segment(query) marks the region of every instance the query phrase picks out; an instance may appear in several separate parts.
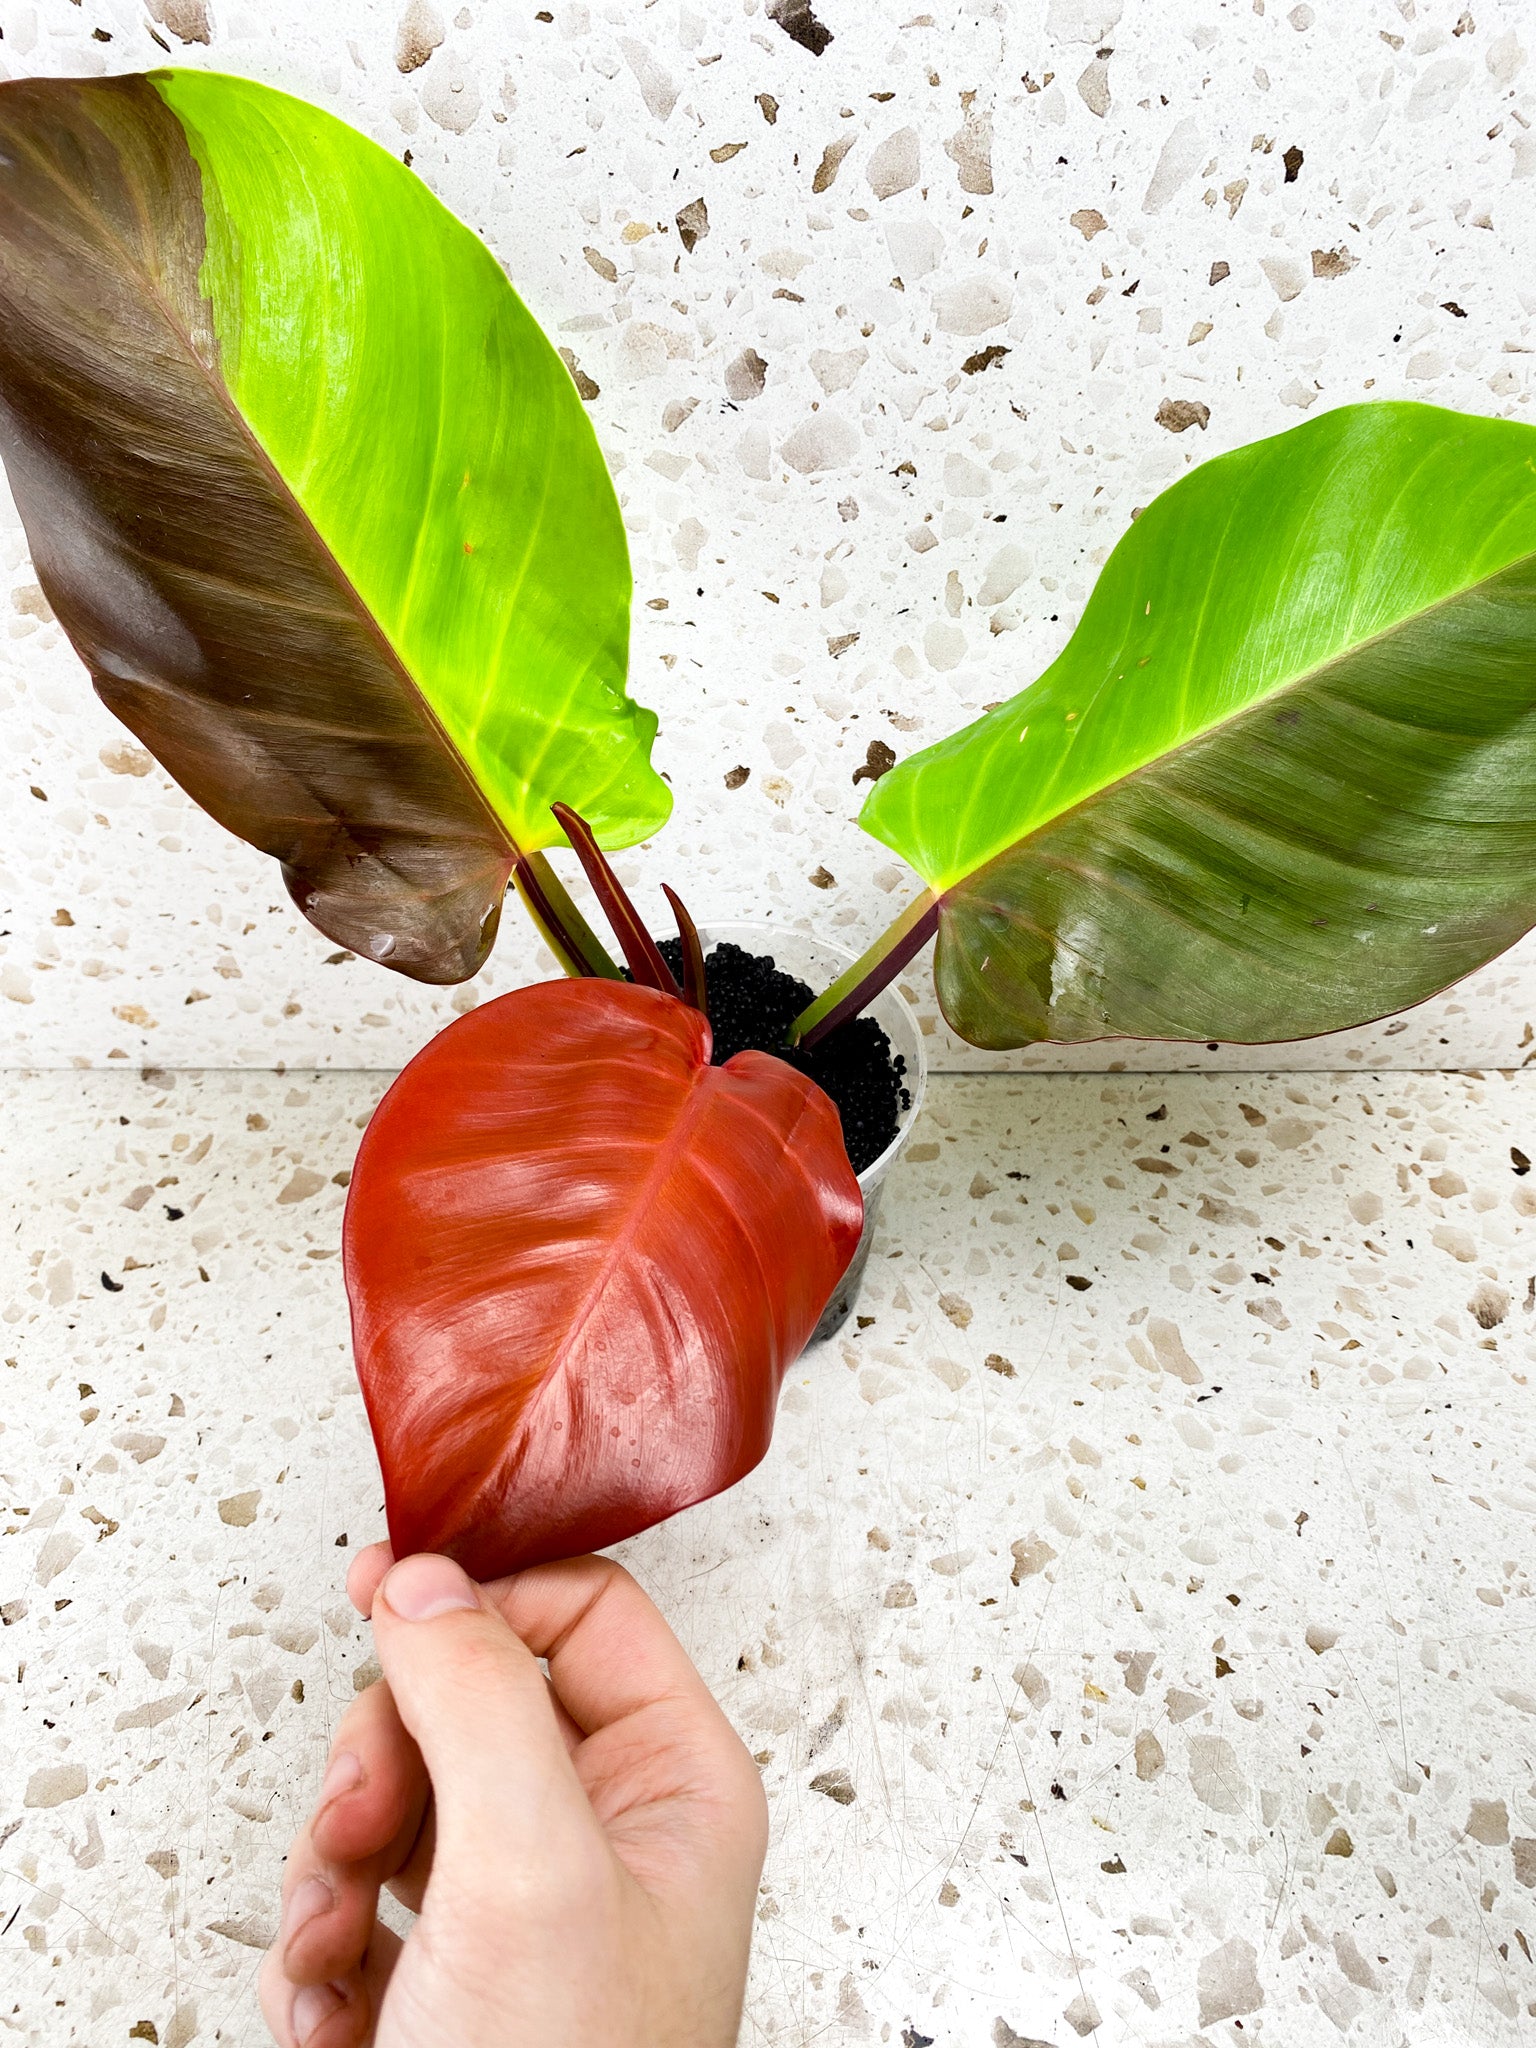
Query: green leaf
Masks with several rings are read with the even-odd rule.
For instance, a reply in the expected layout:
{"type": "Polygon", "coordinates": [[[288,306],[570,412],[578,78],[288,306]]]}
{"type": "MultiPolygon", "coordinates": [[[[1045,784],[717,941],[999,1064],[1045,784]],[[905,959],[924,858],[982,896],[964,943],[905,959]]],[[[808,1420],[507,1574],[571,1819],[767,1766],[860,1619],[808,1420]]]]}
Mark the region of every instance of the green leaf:
{"type": "Polygon", "coordinates": [[[991,1047],[1114,1036],[1268,1042],[1339,1030],[1420,1002],[1507,948],[1536,921],[1536,427],[1389,402],[1341,409],[1205,464],[1158,497],[1116,546],[1064,652],[1034,685],[996,711],[888,773],[869,796],[860,822],[917,869],[942,898],[935,979],[945,1016],[971,1043],[991,1047]]]}
{"type": "Polygon", "coordinates": [[[25,80],[0,87],[0,442],[43,586],[105,699],[205,809],[283,864],[294,898],[323,932],[417,978],[448,982],[475,971],[490,946],[508,873],[519,858],[562,839],[549,804],[568,802],[610,847],[636,843],[666,820],[671,797],[648,761],[657,721],[624,693],[631,586],[623,526],[596,439],[563,365],[485,247],[395,158],[336,119],[279,92],[214,73],[169,71],[109,80],[25,80]]]}

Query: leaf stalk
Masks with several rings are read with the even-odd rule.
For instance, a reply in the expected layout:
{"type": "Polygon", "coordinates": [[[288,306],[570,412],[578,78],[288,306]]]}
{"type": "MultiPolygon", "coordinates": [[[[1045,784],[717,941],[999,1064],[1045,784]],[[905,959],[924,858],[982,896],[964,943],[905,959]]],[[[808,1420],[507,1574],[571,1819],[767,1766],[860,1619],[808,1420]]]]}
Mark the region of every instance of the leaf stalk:
{"type": "Polygon", "coordinates": [[[869,948],[789,1026],[788,1044],[810,1049],[842,1024],[866,1009],[936,932],[943,898],[926,889],[869,948]]]}
{"type": "Polygon", "coordinates": [[[557,921],[564,940],[579,962],[575,968],[565,971],[611,979],[621,979],[621,971],[609,952],[577,906],[544,853],[537,852],[525,857],[525,864],[535,878],[544,903],[557,921]]]}
{"type": "MultiPolygon", "coordinates": [[[[543,873],[535,866],[538,856],[520,855],[512,871],[512,884],[532,922],[565,974],[574,977],[594,976],[601,971],[586,955],[578,938],[562,917],[548,884],[555,879],[545,862],[543,873]]],[[[588,935],[596,941],[588,926],[588,935]]]]}

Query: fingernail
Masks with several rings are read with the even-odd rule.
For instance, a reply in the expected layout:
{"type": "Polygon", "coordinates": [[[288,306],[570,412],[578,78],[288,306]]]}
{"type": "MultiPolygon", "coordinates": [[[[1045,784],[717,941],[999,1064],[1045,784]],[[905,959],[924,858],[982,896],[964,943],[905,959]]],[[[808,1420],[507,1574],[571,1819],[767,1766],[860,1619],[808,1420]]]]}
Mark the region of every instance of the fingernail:
{"type": "Polygon", "coordinates": [[[422,1553],[393,1566],[379,1590],[391,1610],[403,1620],[426,1621],[456,1610],[474,1609],[480,1604],[474,1586],[458,1565],[446,1557],[422,1553]]]}
{"type": "Polygon", "coordinates": [[[336,1753],[330,1761],[318,1795],[317,1809],[354,1788],[361,1780],[363,1773],[360,1761],[354,1753],[344,1750],[336,1753]]]}
{"type": "Polygon", "coordinates": [[[296,1994],[291,2011],[291,2023],[300,2048],[311,2039],[328,2018],[346,2004],[345,1994],[331,1984],[305,1986],[296,1994]]]}
{"type": "Polygon", "coordinates": [[[306,1924],[318,1915],[331,1909],[336,1900],[330,1886],[318,1877],[312,1875],[301,1882],[290,1895],[283,1912],[283,1934],[285,1945],[306,1924]]]}

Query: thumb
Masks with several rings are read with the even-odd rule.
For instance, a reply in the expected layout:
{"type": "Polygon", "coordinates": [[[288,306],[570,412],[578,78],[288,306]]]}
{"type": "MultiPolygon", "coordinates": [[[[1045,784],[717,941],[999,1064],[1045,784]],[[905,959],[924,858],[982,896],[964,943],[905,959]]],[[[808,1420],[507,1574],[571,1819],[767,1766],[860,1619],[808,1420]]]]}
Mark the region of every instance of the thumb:
{"type": "Polygon", "coordinates": [[[482,1855],[493,1843],[497,1867],[546,1853],[552,1840],[597,1832],[587,1800],[573,1769],[544,1674],[526,1646],[458,1565],[444,1556],[420,1553],[392,1566],[375,1596],[371,1615],[379,1660],[405,1726],[420,1748],[433,1788],[437,1811],[437,1867],[482,1855]]]}

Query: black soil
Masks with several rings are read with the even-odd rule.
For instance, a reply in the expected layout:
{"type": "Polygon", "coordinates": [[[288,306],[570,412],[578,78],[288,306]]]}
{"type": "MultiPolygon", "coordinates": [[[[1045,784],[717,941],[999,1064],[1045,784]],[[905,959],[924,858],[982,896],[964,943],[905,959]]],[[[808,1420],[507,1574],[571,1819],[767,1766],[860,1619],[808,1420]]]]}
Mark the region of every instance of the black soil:
{"type": "MultiPolygon", "coordinates": [[[[846,1022],[809,1052],[787,1049],[784,1038],[790,1024],[811,1003],[816,992],[804,982],[779,969],[773,959],[723,941],[706,958],[706,996],[713,1037],[713,1063],[720,1066],[742,1050],[757,1049],[777,1056],[816,1082],[837,1106],[851,1166],[859,1174],[879,1156],[897,1136],[900,1115],[911,1103],[904,1082],[905,1060],[893,1053],[888,1036],[874,1019],[864,1015],[846,1022]]],[[[681,980],[681,947],[675,939],[662,941],[659,947],[673,973],[681,980]]]]}

